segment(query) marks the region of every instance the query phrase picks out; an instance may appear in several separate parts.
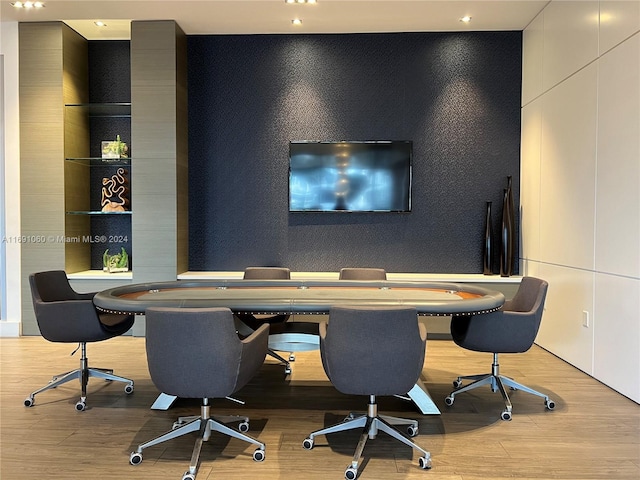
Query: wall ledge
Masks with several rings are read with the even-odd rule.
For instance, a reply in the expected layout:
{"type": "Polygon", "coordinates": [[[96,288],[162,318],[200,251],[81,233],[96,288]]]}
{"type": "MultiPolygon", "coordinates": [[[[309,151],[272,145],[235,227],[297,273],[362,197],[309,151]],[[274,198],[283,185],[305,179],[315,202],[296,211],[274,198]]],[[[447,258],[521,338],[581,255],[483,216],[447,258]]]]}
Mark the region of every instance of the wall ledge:
{"type": "MultiPolygon", "coordinates": [[[[463,283],[494,283],[519,284],[523,276],[502,277],[499,275],[467,274],[462,274],[446,273],[442,274],[432,273],[387,273],[387,277],[389,281],[421,281],[440,282],[463,283]]],[[[178,275],[177,280],[228,280],[243,279],[243,271],[188,271],[178,275]]],[[[291,278],[294,280],[338,280],[339,272],[291,272],[291,278]]]]}

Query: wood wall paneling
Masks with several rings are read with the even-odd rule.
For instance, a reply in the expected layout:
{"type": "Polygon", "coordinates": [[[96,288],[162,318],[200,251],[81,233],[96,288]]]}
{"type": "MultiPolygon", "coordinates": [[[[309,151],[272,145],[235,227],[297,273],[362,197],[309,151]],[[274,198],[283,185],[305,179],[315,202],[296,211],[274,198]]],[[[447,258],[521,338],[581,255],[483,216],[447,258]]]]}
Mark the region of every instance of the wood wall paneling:
{"type": "MultiPolygon", "coordinates": [[[[57,22],[31,24],[19,23],[20,108],[21,154],[21,233],[26,238],[44,235],[54,238],[64,234],[64,194],[63,171],[64,144],[62,76],[62,24],[57,22]]],[[[22,289],[22,334],[39,334],[31,304],[28,275],[34,271],[59,268],[64,268],[64,244],[53,241],[44,243],[23,243],[21,249],[22,289]]]]}
{"type": "Polygon", "coordinates": [[[135,207],[132,222],[132,232],[135,256],[134,281],[157,280],[174,280],[180,269],[187,270],[188,246],[186,192],[187,169],[186,86],[186,38],[180,28],[172,21],[132,22],[131,52],[132,142],[135,152],[135,187],[132,192],[132,203],[135,207]]]}

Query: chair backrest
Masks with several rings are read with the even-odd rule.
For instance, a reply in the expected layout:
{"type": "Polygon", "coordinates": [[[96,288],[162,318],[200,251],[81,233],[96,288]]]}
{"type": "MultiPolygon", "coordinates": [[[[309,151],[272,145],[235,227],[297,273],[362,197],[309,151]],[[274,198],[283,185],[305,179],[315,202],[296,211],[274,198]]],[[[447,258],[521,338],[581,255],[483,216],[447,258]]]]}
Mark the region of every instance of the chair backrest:
{"type": "Polygon", "coordinates": [[[282,267],[247,267],[244,272],[244,279],[267,280],[283,280],[290,279],[290,269],[282,267]]]}
{"type": "Polygon", "coordinates": [[[74,300],[78,299],[78,294],[73,290],[68,281],[66,272],[60,270],[39,272],[30,275],[29,278],[32,296],[43,302],[49,302],[70,300],[74,300]]]}
{"type": "Polygon", "coordinates": [[[503,310],[507,311],[524,312],[528,312],[539,311],[541,316],[548,286],[547,282],[538,278],[526,276],[522,278],[520,285],[517,292],[511,300],[505,302],[503,310]]]}
{"type": "Polygon", "coordinates": [[[343,268],[340,270],[339,277],[340,280],[385,280],[387,279],[385,270],[380,268],[343,268]]]}
{"type": "Polygon", "coordinates": [[[334,306],[330,310],[328,323],[321,323],[321,354],[324,368],[333,385],[342,393],[361,395],[386,395],[405,394],[414,386],[421,373],[424,361],[426,344],[426,328],[418,322],[417,310],[413,307],[386,307],[334,306]]]}
{"type": "Polygon", "coordinates": [[[263,353],[258,353],[255,360],[241,368],[243,353],[243,343],[237,335],[231,310],[227,308],[184,308],[154,307],[146,309],[146,348],[148,365],[152,381],[162,392],[185,398],[219,398],[228,396],[243,386],[251,377],[264,360],[266,351],[266,335],[263,353]]]}
{"type": "Polygon", "coordinates": [[[500,311],[468,317],[453,317],[451,323],[451,334],[455,343],[470,350],[497,353],[521,353],[530,349],[536,338],[541,322],[548,286],[546,281],[533,277],[523,277],[518,290],[512,300],[506,302],[500,311]]]}

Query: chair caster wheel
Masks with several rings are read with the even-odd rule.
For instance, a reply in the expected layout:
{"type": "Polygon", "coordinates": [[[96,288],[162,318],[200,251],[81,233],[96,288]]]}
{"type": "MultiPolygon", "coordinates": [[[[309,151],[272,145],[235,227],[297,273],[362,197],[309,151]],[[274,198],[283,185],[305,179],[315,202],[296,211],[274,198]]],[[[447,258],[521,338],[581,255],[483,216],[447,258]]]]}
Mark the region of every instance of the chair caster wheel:
{"type": "Polygon", "coordinates": [[[454,397],[452,396],[447,396],[445,399],[445,404],[448,406],[452,406],[454,403],[454,397]]]}
{"type": "Polygon", "coordinates": [[[357,469],[353,467],[349,466],[345,471],[345,479],[348,480],[355,480],[357,477],[357,469]]]}
{"type": "Polygon", "coordinates": [[[501,413],[501,419],[507,421],[513,420],[512,419],[512,415],[510,411],[506,411],[506,410],[501,413]]]}
{"type": "Polygon", "coordinates": [[[253,460],[257,462],[261,462],[264,461],[265,457],[265,451],[261,449],[256,449],[253,454],[253,460]]]}
{"type": "Polygon", "coordinates": [[[309,450],[311,450],[314,446],[314,440],[310,438],[308,438],[303,441],[303,448],[309,450]]]}
{"type": "Polygon", "coordinates": [[[246,422],[241,422],[238,426],[239,431],[244,433],[249,431],[249,423],[245,421],[246,422]]]}
{"type": "Polygon", "coordinates": [[[295,356],[292,352],[289,356],[289,360],[290,362],[294,362],[295,360],[295,356]]]}
{"type": "Polygon", "coordinates": [[[133,384],[127,384],[124,389],[124,392],[128,395],[134,392],[134,388],[133,384]]]}
{"type": "Polygon", "coordinates": [[[427,456],[423,457],[419,457],[419,465],[421,469],[431,469],[432,467],[431,458],[427,456]]]}
{"type": "Polygon", "coordinates": [[[407,432],[410,437],[414,437],[418,434],[418,430],[419,432],[418,426],[415,426],[411,425],[407,427],[407,432]]]}
{"type": "Polygon", "coordinates": [[[285,375],[290,375],[292,372],[292,370],[290,366],[288,365],[286,366],[284,371],[285,375]]]}
{"type": "Polygon", "coordinates": [[[131,465],[137,465],[141,463],[143,459],[142,453],[137,452],[133,452],[130,454],[130,458],[129,460],[131,465]]]}
{"type": "Polygon", "coordinates": [[[185,472],[185,473],[182,478],[182,480],[195,480],[195,474],[193,474],[189,472],[185,472]]]}
{"type": "Polygon", "coordinates": [[[552,400],[546,400],[545,403],[545,407],[549,410],[553,410],[555,407],[555,402],[552,400]]]}
{"type": "Polygon", "coordinates": [[[85,410],[86,408],[86,404],[84,401],[80,401],[76,403],[75,406],[76,411],[80,412],[85,410]]]}
{"type": "Polygon", "coordinates": [[[35,402],[33,397],[29,397],[24,400],[24,406],[27,407],[31,407],[33,406],[35,402]]]}
{"type": "Polygon", "coordinates": [[[462,381],[461,379],[457,379],[453,381],[453,385],[456,389],[462,386],[462,381]]]}
{"type": "Polygon", "coordinates": [[[182,423],[178,421],[177,421],[175,422],[174,422],[172,426],[172,430],[176,430],[178,428],[182,426],[182,423]]]}

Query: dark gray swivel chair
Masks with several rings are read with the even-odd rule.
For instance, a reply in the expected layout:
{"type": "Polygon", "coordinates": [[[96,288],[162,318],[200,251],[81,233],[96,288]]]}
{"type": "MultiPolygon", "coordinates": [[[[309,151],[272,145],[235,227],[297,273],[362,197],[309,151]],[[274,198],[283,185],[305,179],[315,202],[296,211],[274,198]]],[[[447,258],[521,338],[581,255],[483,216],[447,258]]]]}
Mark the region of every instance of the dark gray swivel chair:
{"type": "Polygon", "coordinates": [[[52,342],[78,343],[81,351],[80,368],[54,376],[48,384],[30,394],[24,401],[25,406],[30,407],[34,405],[36,395],[46,390],[57,387],[74,379],[79,379],[81,387],[81,399],[74,405],[78,412],[86,409],[87,384],[90,377],[102,378],[108,381],[126,382],[125,393],[130,394],[134,389],[134,380],[114,375],[112,369],[89,367],[86,352],[86,343],[100,341],[124,334],[134,324],[134,316],[102,313],[97,311],[92,300],[95,293],[78,293],[73,290],[68,281],[66,273],[60,270],[35,273],[29,276],[30,287],[35,315],[40,332],[45,339],[52,342]]]}
{"type": "Polygon", "coordinates": [[[362,415],[350,414],[339,424],[313,432],[303,441],[303,448],[313,449],[316,436],[347,430],[362,428],[362,434],[351,463],[345,471],[345,479],[350,480],[357,478],[360,459],[368,438],[374,439],[380,430],[407,445],[419,451],[422,455],[419,460],[421,468],[431,468],[430,454],[393,427],[393,425],[408,425],[407,432],[411,437],[418,434],[418,422],[414,420],[378,415],[376,395],[389,395],[404,394],[414,386],[422,371],[425,355],[427,333],[425,326],[418,322],[417,312],[414,307],[379,307],[335,306],[330,309],[329,321],[320,323],[320,347],[323,366],[328,377],[337,390],[345,394],[369,396],[367,413],[362,415]]]}
{"type": "MultiPolygon", "coordinates": [[[[248,334],[263,324],[269,324],[271,333],[281,333],[285,327],[284,324],[290,319],[290,315],[286,314],[268,315],[262,315],[256,316],[252,314],[236,314],[236,316],[244,325],[248,326],[250,330],[239,328],[239,332],[244,335],[248,334]]],[[[250,280],[285,280],[290,279],[290,269],[283,267],[247,267],[244,272],[243,278],[250,280]]],[[[290,362],[296,361],[293,352],[289,352],[289,360],[287,360],[279,354],[274,349],[269,349],[267,354],[281,362],[285,367],[285,375],[291,374],[291,367],[290,362]]]]}
{"type": "Polygon", "coordinates": [[[500,374],[498,358],[498,353],[520,353],[528,351],[534,343],[541,322],[548,285],[546,281],[532,277],[524,277],[513,299],[506,302],[500,311],[473,316],[453,316],[451,323],[451,332],[454,342],[465,349],[481,352],[493,353],[492,372],[485,374],[466,376],[459,376],[453,383],[456,389],[445,398],[445,403],[450,406],[454,403],[455,395],[489,384],[493,392],[499,389],[505,401],[505,409],[501,414],[502,420],[512,420],[512,405],[504,385],[514,390],[521,390],[544,398],[546,408],[553,410],[556,404],[546,395],[521,384],[510,378],[500,374]],[[473,380],[473,383],[459,389],[464,379],[473,380]]]}
{"type": "Polygon", "coordinates": [[[209,398],[226,398],[247,384],[262,365],[266,354],[269,328],[266,324],[260,327],[248,337],[241,339],[237,335],[231,310],[227,308],[184,308],[154,307],[146,310],[146,351],[150,375],[153,382],[160,391],[183,398],[202,398],[202,403],[200,416],[181,417],[174,423],[173,429],[151,440],[141,444],[130,455],[130,463],[135,466],[142,462],[144,449],[195,431],[200,431],[192,455],[189,469],[183,476],[183,480],[194,480],[199,466],[199,458],[203,442],[209,440],[212,430],[259,446],[253,453],[253,460],[262,461],[265,457],[265,444],[243,433],[249,430],[248,418],[240,416],[212,417],[210,411],[209,398]],[[239,421],[239,432],[225,424],[239,421]]]}
{"type": "Polygon", "coordinates": [[[354,268],[342,268],[339,273],[339,279],[342,280],[385,280],[387,279],[385,270],[380,268],[369,268],[358,267],[354,268]]]}

